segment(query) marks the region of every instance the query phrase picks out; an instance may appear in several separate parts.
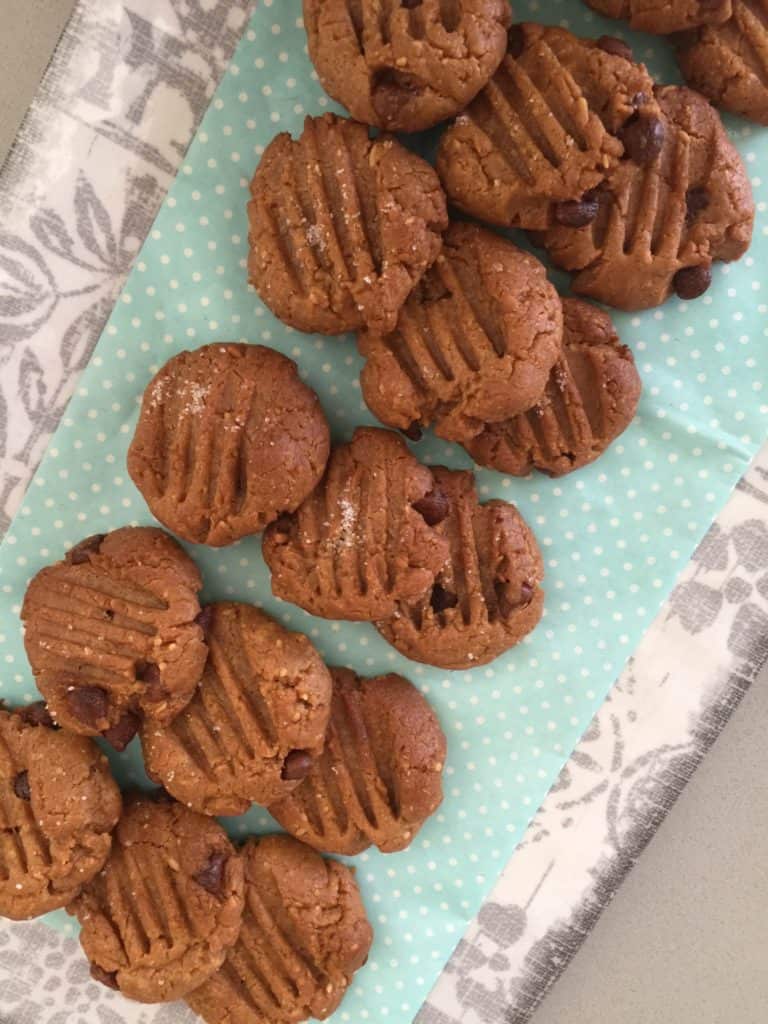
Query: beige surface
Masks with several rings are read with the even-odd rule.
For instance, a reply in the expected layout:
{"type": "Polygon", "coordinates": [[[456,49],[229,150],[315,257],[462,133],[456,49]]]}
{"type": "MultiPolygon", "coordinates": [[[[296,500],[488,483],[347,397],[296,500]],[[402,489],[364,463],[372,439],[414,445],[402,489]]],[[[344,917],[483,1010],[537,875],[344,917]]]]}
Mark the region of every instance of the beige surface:
{"type": "Polygon", "coordinates": [[[766,1024],[768,1020],[768,857],[765,850],[768,831],[768,784],[765,762],[766,734],[768,727],[768,671],[764,671],[749,693],[592,933],[532,1020],[532,1024],[766,1024]]]}
{"type": "Polygon", "coordinates": [[[0,166],[4,160],[28,106],[31,101],[57,42],[75,4],[75,0],[0,0],[0,166]]]}

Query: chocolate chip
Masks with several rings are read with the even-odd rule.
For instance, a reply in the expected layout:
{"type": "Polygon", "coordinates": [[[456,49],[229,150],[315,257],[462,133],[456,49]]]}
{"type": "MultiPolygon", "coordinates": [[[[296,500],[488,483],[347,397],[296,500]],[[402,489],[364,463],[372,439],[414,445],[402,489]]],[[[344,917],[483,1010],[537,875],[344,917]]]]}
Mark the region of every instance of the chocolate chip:
{"type": "Polygon", "coordinates": [[[433,587],[430,600],[431,607],[437,614],[454,607],[458,604],[458,596],[454,593],[445,589],[439,584],[435,584],[433,587]]]}
{"type": "Polygon", "coordinates": [[[97,728],[102,720],[107,717],[109,706],[108,694],[102,688],[93,686],[75,687],[67,693],[66,699],[71,712],[75,718],[83,724],[91,728],[97,728]]]}
{"type": "Polygon", "coordinates": [[[107,730],[102,733],[103,737],[113,748],[119,752],[124,751],[138,731],[140,724],[140,720],[138,716],[132,712],[126,712],[116,725],[107,730]]]}
{"type": "Polygon", "coordinates": [[[665,126],[663,121],[656,117],[642,117],[637,113],[627,121],[621,132],[621,137],[627,156],[640,166],[646,166],[655,160],[662,151],[665,135],[665,126]]]}
{"type": "Polygon", "coordinates": [[[673,287],[679,298],[686,300],[698,298],[706,292],[710,286],[712,279],[711,266],[706,264],[683,268],[676,273],[673,280],[673,287]]]}
{"type": "Polygon", "coordinates": [[[686,224],[689,226],[694,222],[700,212],[706,209],[709,205],[711,200],[709,190],[705,187],[695,187],[688,190],[686,194],[686,224]]]}
{"type": "Polygon", "coordinates": [[[29,725],[50,728],[54,729],[58,728],[51,715],[44,701],[39,701],[18,710],[18,715],[24,723],[29,725]]]}
{"type": "Polygon", "coordinates": [[[534,586],[527,581],[522,583],[521,588],[521,604],[529,604],[534,594],[534,586]]]}
{"type": "Polygon", "coordinates": [[[416,442],[420,441],[423,435],[422,430],[417,421],[414,421],[409,427],[402,430],[402,433],[410,440],[416,442]]]}
{"type": "Polygon", "coordinates": [[[219,897],[223,895],[224,870],[228,859],[228,854],[221,851],[212,851],[204,865],[194,877],[194,881],[213,895],[219,897]]]}
{"type": "Polygon", "coordinates": [[[293,523],[293,517],[288,513],[283,513],[273,522],[273,528],[279,533],[285,535],[290,534],[293,523]]]}
{"type": "Polygon", "coordinates": [[[115,613],[112,609],[106,608],[103,613],[105,618],[111,622],[114,618],[115,613]]]}
{"type": "Polygon", "coordinates": [[[564,201],[555,204],[553,213],[555,221],[564,226],[578,228],[588,225],[596,219],[599,211],[599,199],[596,190],[584,195],[581,200],[564,201]]]}
{"type": "Polygon", "coordinates": [[[406,9],[411,10],[416,8],[422,5],[423,0],[401,0],[401,6],[406,9]]]}
{"type": "Polygon", "coordinates": [[[306,751],[300,750],[291,750],[284,761],[281,773],[281,778],[286,781],[294,781],[306,778],[313,766],[313,758],[306,751]]]}
{"type": "Polygon", "coordinates": [[[641,91],[634,94],[631,101],[632,105],[635,110],[638,110],[649,103],[650,99],[649,95],[642,91],[641,91]]]}
{"type": "Polygon", "coordinates": [[[66,556],[66,561],[70,564],[75,565],[82,564],[89,561],[91,556],[98,553],[101,545],[106,535],[102,534],[97,534],[85,539],[71,549],[66,556]]]}
{"type": "Polygon", "coordinates": [[[117,971],[108,972],[96,964],[90,964],[90,971],[91,977],[96,981],[114,990],[119,990],[119,986],[117,982],[117,971]]]}
{"type": "Polygon", "coordinates": [[[214,612],[213,606],[209,605],[202,608],[200,612],[194,620],[196,624],[200,626],[204,633],[207,635],[213,622],[214,612]]]}
{"type": "Polygon", "coordinates": [[[519,58],[522,54],[525,48],[525,33],[521,25],[513,25],[510,29],[508,35],[507,51],[509,55],[515,59],[519,58]]]}
{"type": "Polygon", "coordinates": [[[434,489],[421,499],[413,503],[413,508],[422,515],[428,526],[435,526],[442,522],[447,516],[449,512],[449,500],[446,494],[439,490],[434,489]]]}
{"type": "Polygon", "coordinates": [[[28,801],[31,799],[31,795],[29,783],[28,773],[26,770],[17,774],[13,781],[13,787],[15,795],[22,800],[28,801]]]}
{"type": "Polygon", "coordinates": [[[597,41],[597,46],[602,50],[610,54],[624,59],[631,62],[634,60],[632,51],[630,47],[626,42],[619,38],[607,35],[603,35],[597,41]]]}

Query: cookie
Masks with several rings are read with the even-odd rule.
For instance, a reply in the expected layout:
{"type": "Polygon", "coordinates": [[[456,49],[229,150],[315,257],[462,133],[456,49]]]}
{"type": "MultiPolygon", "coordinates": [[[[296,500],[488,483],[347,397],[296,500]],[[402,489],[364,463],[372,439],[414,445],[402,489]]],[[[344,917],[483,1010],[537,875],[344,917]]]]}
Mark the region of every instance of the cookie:
{"type": "Polygon", "coordinates": [[[564,29],[527,23],[513,26],[509,36],[509,51],[495,76],[462,115],[443,133],[436,167],[451,202],[467,213],[494,224],[542,230],[553,222],[573,223],[587,217],[592,199],[590,194],[623,157],[640,167],[647,164],[659,146],[663,126],[653,92],[653,82],[644,65],[634,62],[628,45],[607,37],[597,40],[579,38],[564,29]]]}
{"type": "Polygon", "coordinates": [[[253,802],[266,804],[286,796],[310,770],[314,759],[322,751],[330,711],[331,685],[330,674],[309,640],[301,634],[289,632],[264,613],[247,604],[221,603],[208,606],[202,612],[209,654],[201,685],[189,705],[164,729],[147,720],[139,732],[147,773],[176,799],[196,811],[211,815],[236,815],[246,812],[253,802]]]}
{"type": "Polygon", "coordinates": [[[356,971],[364,965],[373,937],[352,870],[334,861],[326,860],[302,843],[282,834],[250,839],[240,851],[245,870],[245,910],[240,935],[217,974],[186,998],[189,1006],[208,1024],[288,1024],[310,1018],[325,1019],[338,1007],[356,971]]]}
{"type": "Polygon", "coordinates": [[[597,307],[577,299],[564,299],[563,304],[565,330],[563,354],[551,373],[543,396],[532,409],[503,423],[490,424],[465,447],[479,465],[517,476],[525,476],[534,468],[555,477],[569,473],[594,461],[624,431],[634,418],[641,392],[641,382],[630,349],[622,344],[608,315],[597,307]]]}
{"type": "Polygon", "coordinates": [[[94,978],[139,1002],[152,1003],[179,999],[206,981],[220,966],[239,933],[244,905],[243,865],[221,827],[211,818],[203,817],[174,802],[154,799],[148,795],[135,795],[127,799],[125,810],[114,834],[112,850],[105,867],[67,908],[81,924],[80,940],[94,978]]]}
{"type": "Polygon", "coordinates": [[[136,431],[128,453],[128,471],[156,518],[179,536],[194,543],[222,546],[260,531],[283,511],[293,511],[311,491],[323,474],[331,443],[328,424],[316,394],[300,380],[295,363],[268,347],[240,344],[214,344],[174,356],[156,375],[145,392],[136,431]]]}
{"type": "Polygon", "coordinates": [[[721,23],[730,17],[732,0],[585,0],[594,10],[609,17],[627,19],[633,29],[662,35],[669,34],[707,24],[716,24],[721,23]]]}
{"type": "Polygon", "coordinates": [[[388,136],[371,139],[366,125],[330,114],[308,119],[297,142],[283,132],[268,145],[251,184],[249,278],[266,305],[284,322],[301,331],[338,334],[368,326],[383,331],[391,331],[407,296],[440,251],[447,220],[445,198],[433,167],[388,136]]]}
{"type": "Polygon", "coordinates": [[[128,527],[89,538],[70,550],[63,561],[39,571],[27,588],[21,613],[25,628],[25,648],[38,685],[56,722],[70,731],[86,735],[102,734],[118,749],[122,749],[136,732],[141,714],[159,723],[169,723],[190,700],[201,677],[207,653],[202,630],[195,620],[200,611],[197,595],[203,585],[197,567],[176,542],[158,528],[128,527]]]}
{"type": "Polygon", "coordinates": [[[562,317],[560,301],[540,262],[497,235],[473,225],[455,222],[448,230],[441,255],[410,296],[400,314],[396,330],[387,336],[365,331],[358,336],[359,351],[367,360],[360,377],[363,396],[371,411],[386,425],[411,432],[434,423],[435,433],[448,440],[468,441],[488,422],[498,422],[527,409],[538,399],[562,347],[562,317]]]}
{"type": "Polygon", "coordinates": [[[111,833],[121,813],[121,796],[104,756],[90,739],[55,729],[42,704],[11,712],[0,708],[0,916],[18,920],[27,919],[66,905],[103,866],[110,851],[111,833]]]}
{"type": "Polygon", "coordinates": [[[479,505],[473,473],[437,467],[434,472],[437,487],[448,496],[450,513],[439,529],[450,543],[450,553],[431,590],[417,601],[400,601],[392,618],[375,624],[382,636],[407,658],[441,668],[462,669],[485,665],[522,640],[538,624],[543,609],[543,561],[533,534],[514,505],[498,500],[479,505]]]}
{"type": "Polygon", "coordinates": [[[333,704],[325,750],[305,780],[286,798],[268,808],[272,815],[285,830],[320,851],[352,856],[375,844],[384,854],[407,849],[426,820],[436,811],[442,800],[442,776],[446,755],[446,740],[435,713],[420,692],[405,678],[392,674],[375,678],[361,678],[349,669],[335,668],[333,674],[333,704]]]}
{"type": "Polygon", "coordinates": [[[443,0],[398,0],[383,4],[378,0],[304,0],[303,9],[310,56],[324,89],[358,120],[391,131],[413,132],[427,129],[463,110],[490,78],[505,54],[507,29],[512,18],[508,0],[463,0],[446,4],[443,0]]]}
{"type": "Polygon", "coordinates": [[[764,125],[768,125],[768,22],[765,5],[743,0],[733,0],[733,13],[730,19],[721,24],[709,24],[677,38],[679,64],[686,81],[719,107],[764,125]]]}
{"type": "Polygon", "coordinates": [[[391,615],[398,600],[414,600],[429,589],[447,554],[447,543],[434,527],[448,514],[444,496],[434,491],[432,472],[413,457],[403,440],[394,433],[376,428],[357,428],[351,442],[333,449],[324,479],[294,514],[284,516],[265,530],[262,553],[272,573],[272,593],[322,618],[370,621],[391,615]]]}
{"type": "Polygon", "coordinates": [[[626,160],[609,175],[603,188],[597,193],[595,219],[583,226],[557,225],[536,236],[554,263],[575,274],[570,287],[576,293],[628,311],[659,306],[675,292],[680,299],[695,299],[707,290],[712,280],[712,262],[737,260],[746,251],[751,240],[754,217],[754,204],[747,172],[735,147],[730,143],[717,112],[698,94],[683,87],[663,87],[656,91],[666,124],[662,152],[644,168],[626,160]]]}

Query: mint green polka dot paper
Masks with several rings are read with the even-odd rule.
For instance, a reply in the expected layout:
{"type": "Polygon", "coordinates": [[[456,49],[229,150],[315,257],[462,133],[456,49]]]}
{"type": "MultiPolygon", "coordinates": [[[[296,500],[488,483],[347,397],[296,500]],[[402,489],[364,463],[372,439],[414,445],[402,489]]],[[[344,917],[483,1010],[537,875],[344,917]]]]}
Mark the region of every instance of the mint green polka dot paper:
{"type": "MultiPolygon", "coordinates": [[[[733,266],[717,265],[709,294],[695,304],[672,301],[657,311],[614,317],[623,339],[634,351],[646,386],[638,418],[599,463],[559,482],[538,475],[521,481],[483,470],[477,473],[481,495],[515,501],[536,531],[546,561],[546,614],[536,633],[492,666],[452,674],[411,663],[398,655],[367,625],[323,622],[273,598],[257,537],[222,551],[190,549],[204,571],[207,599],[236,598],[262,606],[286,625],[309,634],[327,661],[370,674],[394,670],[409,676],[436,706],[449,739],[444,804],[407,852],[386,857],[370,851],[354,859],[376,935],[372,956],[333,1021],[410,1021],[598,705],[766,432],[768,364],[765,267],[768,263],[768,186],[759,175],[768,163],[768,134],[731,118],[727,125],[748,166],[759,208],[754,243],[749,256],[733,266]]],[[[277,322],[246,283],[248,179],[276,131],[299,132],[304,115],[331,109],[307,58],[299,0],[262,0],[198,133],[0,554],[0,583],[5,603],[0,628],[0,697],[11,702],[36,698],[24,653],[18,614],[28,577],[85,535],[153,520],[127,475],[124,461],[142,391],[161,364],[182,349],[220,340],[263,342],[298,360],[303,378],[319,392],[337,440],[347,439],[356,425],[374,422],[361,400],[358,377],[361,364],[353,340],[300,335],[277,322]]],[[[595,16],[577,0],[517,1],[517,16],[559,23],[584,33],[625,35],[658,76],[677,81],[670,50],[664,41],[625,33],[623,26],[595,16]]],[[[429,435],[413,449],[427,462],[467,467],[467,455],[429,435]]],[[[147,784],[136,744],[111,760],[122,784],[147,784]]],[[[257,810],[226,823],[235,838],[275,827],[265,811],[257,810]]],[[[408,143],[431,153],[435,134],[408,143]]],[[[55,928],[65,925],[60,913],[47,918],[55,928]]]]}

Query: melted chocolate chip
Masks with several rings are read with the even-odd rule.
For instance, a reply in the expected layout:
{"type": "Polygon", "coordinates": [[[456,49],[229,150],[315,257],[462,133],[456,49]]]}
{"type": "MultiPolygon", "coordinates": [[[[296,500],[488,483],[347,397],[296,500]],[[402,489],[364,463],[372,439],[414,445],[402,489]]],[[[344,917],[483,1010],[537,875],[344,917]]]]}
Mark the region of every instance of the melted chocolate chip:
{"type": "Polygon", "coordinates": [[[410,440],[416,442],[420,441],[423,435],[422,430],[417,421],[415,421],[407,428],[402,430],[402,434],[410,440]]]}
{"type": "Polygon", "coordinates": [[[90,964],[90,971],[91,977],[96,981],[114,990],[119,990],[119,986],[117,982],[117,971],[108,972],[96,964],[90,964]]]}
{"type": "Polygon", "coordinates": [[[439,584],[435,584],[433,587],[430,600],[431,607],[437,614],[454,607],[458,604],[458,596],[454,593],[445,589],[439,584]]]}
{"type": "Polygon", "coordinates": [[[513,25],[510,29],[508,34],[507,51],[509,55],[515,59],[519,58],[525,49],[525,34],[521,25],[513,25]]]}
{"type": "Polygon", "coordinates": [[[521,584],[521,603],[525,604],[529,604],[534,594],[534,588],[532,584],[526,581],[521,584]]]}
{"type": "Polygon", "coordinates": [[[194,620],[196,624],[200,626],[204,633],[207,635],[211,627],[214,615],[214,611],[213,606],[209,605],[202,608],[200,612],[194,620]]]}
{"type": "Polygon", "coordinates": [[[193,877],[197,884],[213,895],[220,898],[223,894],[224,871],[229,855],[221,851],[213,851],[199,872],[193,877]]]}
{"type": "Polygon", "coordinates": [[[630,47],[626,42],[619,38],[607,35],[603,35],[597,41],[597,46],[602,50],[610,54],[624,59],[631,62],[634,60],[632,51],[630,47]]]}
{"type": "Polygon", "coordinates": [[[565,201],[556,203],[553,210],[554,218],[559,224],[568,227],[580,228],[593,222],[597,217],[599,210],[599,197],[595,190],[584,195],[581,200],[565,201]]]}
{"type": "Polygon", "coordinates": [[[18,715],[25,724],[34,726],[50,728],[54,729],[58,728],[51,715],[44,701],[39,701],[18,710],[18,715]]]}
{"type": "Polygon", "coordinates": [[[663,121],[656,117],[642,117],[636,114],[627,121],[621,132],[621,137],[627,156],[639,166],[646,166],[658,157],[662,150],[665,136],[665,126],[663,121]]]}
{"type": "Polygon", "coordinates": [[[706,264],[683,268],[676,273],[673,280],[673,287],[679,298],[686,300],[698,298],[706,292],[710,286],[712,279],[711,266],[706,264]]]}
{"type": "Polygon", "coordinates": [[[102,733],[103,737],[113,748],[119,752],[124,751],[138,731],[140,724],[140,720],[138,716],[131,712],[127,712],[116,725],[107,730],[102,733]]]}
{"type": "Polygon", "coordinates": [[[66,557],[66,561],[70,564],[75,565],[82,564],[89,561],[91,556],[98,553],[101,545],[106,535],[102,534],[97,534],[83,540],[69,551],[66,557]]]}
{"type": "Polygon", "coordinates": [[[415,9],[423,4],[423,0],[401,0],[401,6],[409,10],[415,9]]]}
{"type": "Polygon", "coordinates": [[[286,781],[294,781],[306,778],[313,766],[313,758],[306,751],[300,750],[293,750],[286,756],[281,773],[281,778],[286,781]]]}
{"type": "Polygon", "coordinates": [[[699,213],[706,209],[710,204],[711,199],[709,191],[706,187],[695,187],[688,190],[686,194],[686,224],[689,226],[695,221],[699,213]]]}
{"type": "Polygon", "coordinates": [[[27,801],[31,800],[31,795],[29,783],[28,773],[26,770],[17,774],[13,781],[13,787],[15,795],[20,799],[27,801]]]}
{"type": "Polygon", "coordinates": [[[434,489],[421,499],[413,503],[413,508],[422,515],[428,526],[435,526],[442,522],[448,515],[450,506],[448,496],[439,490],[434,489]]]}
{"type": "Polygon", "coordinates": [[[107,717],[109,706],[108,694],[102,688],[93,686],[78,687],[67,692],[66,700],[72,715],[83,724],[91,728],[97,728],[101,720],[107,717]]]}
{"type": "Polygon", "coordinates": [[[647,93],[641,91],[634,94],[631,101],[634,109],[638,110],[649,103],[650,98],[647,93]]]}

